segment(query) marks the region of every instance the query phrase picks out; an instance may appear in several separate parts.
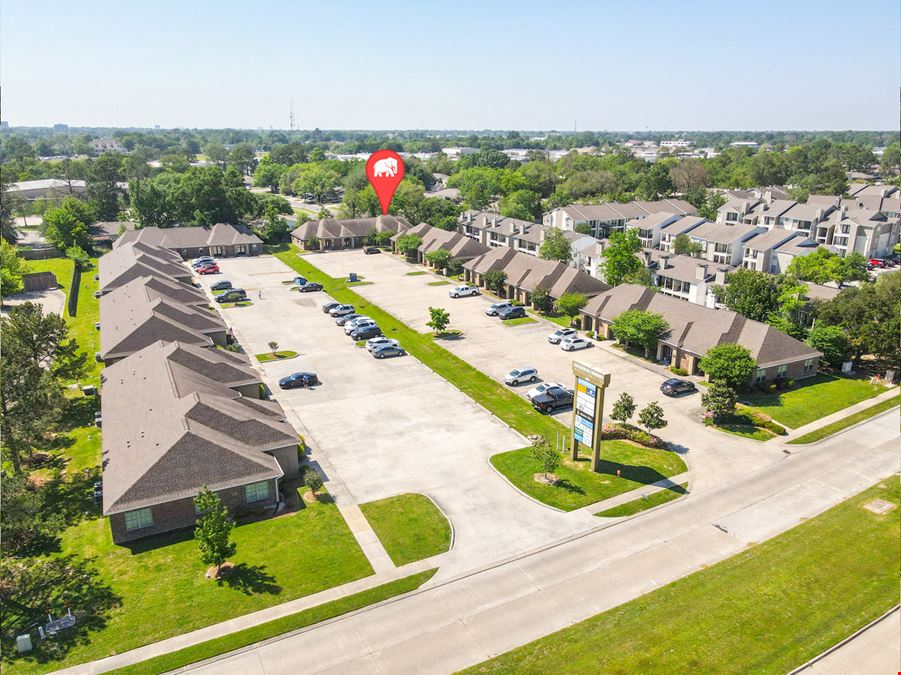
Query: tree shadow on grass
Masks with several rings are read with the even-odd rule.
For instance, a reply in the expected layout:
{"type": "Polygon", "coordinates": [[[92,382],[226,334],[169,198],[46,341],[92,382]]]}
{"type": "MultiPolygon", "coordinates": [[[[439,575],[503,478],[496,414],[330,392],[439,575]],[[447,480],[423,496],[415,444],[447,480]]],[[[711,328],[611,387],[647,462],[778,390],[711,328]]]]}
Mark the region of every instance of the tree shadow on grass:
{"type": "Polygon", "coordinates": [[[80,396],[69,399],[65,407],[62,412],[59,423],[57,427],[57,431],[62,432],[68,432],[78,428],[94,425],[95,417],[95,413],[100,410],[100,400],[99,396],[80,396]]]}
{"type": "Polygon", "coordinates": [[[128,549],[132,555],[136,555],[175,544],[194,539],[193,527],[188,527],[179,530],[145,538],[130,542],[123,543],[122,546],[128,549]]]}
{"type": "Polygon", "coordinates": [[[559,479],[554,483],[554,487],[557,487],[574,494],[584,495],[585,493],[584,489],[566,479],[559,479]]]}
{"type": "Polygon", "coordinates": [[[659,481],[667,479],[667,477],[656,470],[649,467],[631,465],[608,461],[602,459],[600,463],[600,473],[616,476],[617,470],[621,471],[619,476],[623,479],[646,485],[655,483],[659,481]]]}
{"type": "Polygon", "coordinates": [[[219,586],[226,585],[247,595],[260,594],[264,593],[276,595],[281,593],[282,589],[275,581],[275,577],[268,573],[264,565],[248,565],[243,562],[234,567],[228,575],[216,581],[219,586]]]}

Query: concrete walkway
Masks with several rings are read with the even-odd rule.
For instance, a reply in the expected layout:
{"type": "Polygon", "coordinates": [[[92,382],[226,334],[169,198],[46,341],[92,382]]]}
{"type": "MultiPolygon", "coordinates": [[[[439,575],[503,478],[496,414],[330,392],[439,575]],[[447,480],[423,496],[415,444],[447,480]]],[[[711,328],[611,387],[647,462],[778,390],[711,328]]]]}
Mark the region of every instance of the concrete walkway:
{"type": "Polygon", "coordinates": [[[899,387],[895,386],[875,397],[867,399],[858,403],[797,428],[790,430],[786,436],[779,437],[780,442],[785,443],[799,437],[828,425],[842,420],[855,413],[869,408],[883,401],[888,400],[899,394],[899,387]]]}
{"type": "Polygon", "coordinates": [[[849,673],[858,673],[885,674],[901,672],[901,610],[896,606],[891,612],[804,666],[792,672],[805,675],[845,675],[849,673]]]}

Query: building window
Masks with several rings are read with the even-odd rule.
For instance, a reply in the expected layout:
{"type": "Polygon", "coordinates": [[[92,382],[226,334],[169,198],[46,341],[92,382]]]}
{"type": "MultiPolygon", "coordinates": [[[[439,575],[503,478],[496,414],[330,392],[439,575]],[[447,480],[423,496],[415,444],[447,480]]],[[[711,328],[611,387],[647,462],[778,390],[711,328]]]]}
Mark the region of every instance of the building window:
{"type": "Polygon", "coordinates": [[[784,364],[777,367],[777,377],[782,378],[782,377],[786,377],[788,373],[788,366],[784,364]]]}
{"type": "Polygon", "coordinates": [[[258,483],[250,484],[245,486],[245,501],[248,503],[267,499],[269,495],[269,481],[263,481],[258,483]]]}
{"type": "Polygon", "coordinates": [[[132,530],[144,528],[153,525],[152,511],[149,507],[125,513],[125,526],[127,530],[132,530]]]}
{"type": "Polygon", "coordinates": [[[803,368],[803,373],[808,373],[814,370],[814,359],[808,359],[804,361],[803,368]]]}
{"type": "Polygon", "coordinates": [[[764,369],[758,369],[756,375],[756,379],[755,377],[757,383],[764,382],[766,379],[766,370],[764,369]]]}

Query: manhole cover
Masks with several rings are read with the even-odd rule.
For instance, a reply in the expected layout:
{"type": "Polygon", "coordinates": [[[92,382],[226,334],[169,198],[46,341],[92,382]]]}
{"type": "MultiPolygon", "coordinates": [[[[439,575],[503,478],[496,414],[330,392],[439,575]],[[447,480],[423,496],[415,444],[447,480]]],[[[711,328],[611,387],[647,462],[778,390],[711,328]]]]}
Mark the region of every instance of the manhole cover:
{"type": "Polygon", "coordinates": [[[886,513],[896,506],[892,503],[882,499],[875,499],[868,502],[864,505],[864,508],[874,513],[882,515],[886,513]]]}

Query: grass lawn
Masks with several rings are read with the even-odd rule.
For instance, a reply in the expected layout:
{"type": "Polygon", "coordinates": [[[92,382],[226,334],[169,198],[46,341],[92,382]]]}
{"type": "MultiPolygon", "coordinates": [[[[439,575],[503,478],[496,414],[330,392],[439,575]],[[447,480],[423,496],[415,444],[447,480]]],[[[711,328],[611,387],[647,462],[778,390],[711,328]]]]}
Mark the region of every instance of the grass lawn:
{"type": "Polygon", "coordinates": [[[429,286],[436,286],[451,285],[452,282],[445,280],[437,280],[439,281],[435,281],[429,282],[426,284],[429,286]]]}
{"type": "Polygon", "coordinates": [[[866,378],[849,378],[820,374],[815,377],[796,382],[791,390],[766,394],[757,392],[741,395],[741,402],[771,417],[778,422],[790,428],[797,428],[847,407],[875,396],[887,389],[880,385],[871,384],[866,378]]]}
{"type": "Polygon", "coordinates": [[[682,483],[672,488],[664,489],[646,496],[603,511],[594,515],[601,517],[625,517],[649,509],[676,499],[685,494],[688,483],[682,483]]]}
{"type": "Polygon", "coordinates": [[[253,302],[249,300],[243,300],[245,301],[220,303],[219,306],[221,309],[225,309],[237,307],[244,307],[249,306],[253,304],[253,302]]]}
{"type": "Polygon", "coordinates": [[[901,401],[901,394],[847,416],[840,420],[824,426],[788,442],[788,444],[806,444],[815,442],[874,416],[898,406],[901,401]]]}
{"type": "Polygon", "coordinates": [[[600,472],[591,472],[589,457],[582,457],[574,463],[567,456],[554,472],[558,478],[557,484],[552,486],[534,481],[534,475],[541,472],[539,464],[530,454],[530,447],[494,455],[490,458],[491,464],[519,489],[535,499],[565,511],[570,511],[681,473],[688,469],[679,454],[669,451],[645,448],[620,440],[602,441],[600,472]],[[616,476],[616,470],[621,470],[621,476],[616,476]]]}
{"type": "Polygon", "coordinates": [[[428,274],[428,271],[419,270],[417,271],[411,271],[406,273],[407,276],[416,276],[428,274]]]}
{"type": "Polygon", "coordinates": [[[367,281],[356,281],[354,282],[348,282],[346,285],[349,287],[363,286],[367,285],[371,285],[375,282],[367,281]]]}
{"type": "Polygon", "coordinates": [[[502,324],[505,326],[516,326],[520,325],[533,323],[537,323],[536,319],[527,315],[526,317],[521,317],[510,319],[502,320],[502,324]]]}
{"type": "Polygon", "coordinates": [[[898,551],[899,521],[898,508],[880,516],[865,510],[861,505],[877,497],[899,504],[899,481],[897,475],[783,534],[710,567],[643,596],[464,671],[470,673],[628,673],[657,672],[740,673],[745,672],[784,673],[812,658],[897,604],[899,565],[898,551]]]}
{"type": "Polygon", "coordinates": [[[423,495],[410,493],[399,495],[360,505],[362,511],[395,565],[399,566],[445,552],[449,549],[451,541],[451,530],[447,519],[431,500],[423,495]]]}
{"type": "Polygon", "coordinates": [[[297,352],[289,350],[284,350],[273,353],[269,352],[254,355],[259,362],[269,362],[294,358],[298,356],[297,352]]]}
{"type": "Polygon", "coordinates": [[[303,628],[400,595],[414,590],[430,579],[437,570],[433,569],[391,582],[274,620],[164,655],[127,667],[111,671],[120,675],[151,675],[166,672],[280,635],[303,628]]]}
{"type": "Polygon", "coordinates": [[[130,547],[113,545],[106,518],[87,519],[63,533],[61,549],[66,553],[93,559],[102,578],[121,599],[121,605],[110,613],[105,629],[89,634],[90,642],[74,646],[65,659],[39,663],[40,651],[36,650],[31,657],[4,664],[4,671],[49,671],[114,654],[371,575],[371,567],[334,503],[316,502],[294,513],[239,526],[232,533],[238,552],[232,559],[238,567],[226,581],[216,582],[203,578],[207,567],[200,561],[198,548],[189,531],[160,536],[130,547]]]}
{"type": "Polygon", "coordinates": [[[750,415],[742,414],[740,412],[727,417],[723,417],[719,423],[715,424],[705,420],[706,424],[711,427],[737,436],[759,441],[767,441],[775,437],[775,434],[764,428],[756,426],[750,415]]]}
{"type": "Polygon", "coordinates": [[[566,328],[572,327],[572,319],[565,315],[553,315],[539,314],[542,318],[566,328]]]}

